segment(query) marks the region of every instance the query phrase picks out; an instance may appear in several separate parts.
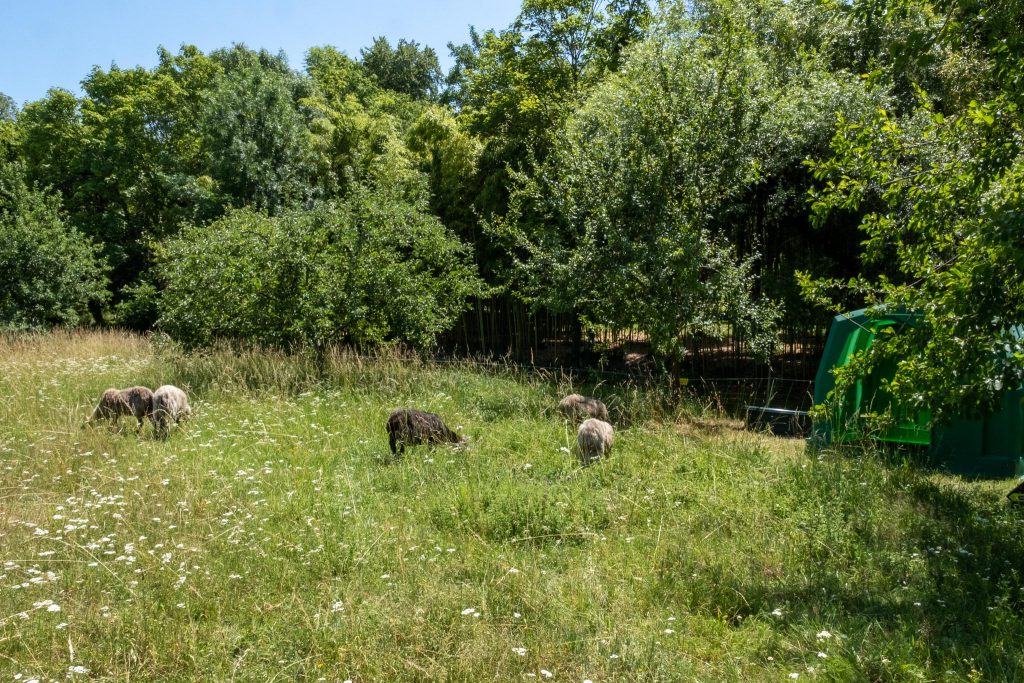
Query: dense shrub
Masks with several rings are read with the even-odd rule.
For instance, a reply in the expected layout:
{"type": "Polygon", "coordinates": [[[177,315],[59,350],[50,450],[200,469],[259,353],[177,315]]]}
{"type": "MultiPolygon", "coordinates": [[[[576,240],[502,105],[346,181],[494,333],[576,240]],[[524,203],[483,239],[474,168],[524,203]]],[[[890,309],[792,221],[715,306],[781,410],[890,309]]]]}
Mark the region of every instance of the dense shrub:
{"type": "Polygon", "coordinates": [[[101,302],[107,297],[105,265],[98,259],[96,246],[61,217],[59,197],[27,187],[20,164],[0,162],[0,327],[19,329],[78,323],[91,301],[101,302]]]}
{"type": "Polygon", "coordinates": [[[370,344],[396,339],[419,345],[429,345],[438,333],[448,328],[465,306],[466,297],[478,290],[478,279],[462,245],[421,206],[387,194],[356,188],[345,203],[287,212],[274,218],[251,210],[236,210],[208,227],[188,230],[167,244],[160,270],[166,288],[161,297],[159,326],[187,345],[203,345],[219,337],[281,346],[342,342],[370,344]]]}

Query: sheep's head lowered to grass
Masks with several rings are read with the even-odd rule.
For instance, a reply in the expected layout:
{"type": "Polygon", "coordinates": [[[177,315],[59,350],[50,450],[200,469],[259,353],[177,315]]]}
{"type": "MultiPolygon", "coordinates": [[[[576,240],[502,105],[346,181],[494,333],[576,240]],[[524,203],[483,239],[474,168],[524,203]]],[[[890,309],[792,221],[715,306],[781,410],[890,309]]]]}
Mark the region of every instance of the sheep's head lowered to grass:
{"type": "Polygon", "coordinates": [[[401,408],[391,411],[386,424],[391,452],[395,454],[403,452],[406,445],[451,443],[464,447],[467,443],[466,437],[461,437],[454,431],[447,427],[441,418],[436,414],[408,408],[401,408]]]}
{"type": "Polygon", "coordinates": [[[172,419],[176,425],[191,416],[191,411],[187,395],[182,389],[172,385],[162,385],[153,394],[153,408],[151,417],[156,433],[160,435],[167,436],[169,424],[172,419]]]}
{"type": "Polygon", "coordinates": [[[573,393],[567,396],[559,402],[559,412],[563,414],[566,418],[574,421],[583,418],[594,418],[608,422],[608,412],[607,408],[603,402],[597,399],[573,393]]]}
{"type": "Polygon", "coordinates": [[[610,454],[614,440],[614,430],[611,424],[597,419],[587,419],[578,427],[578,447],[582,464],[586,466],[605,457],[610,454]]]}
{"type": "Polygon", "coordinates": [[[138,422],[137,431],[141,431],[144,419],[152,414],[153,406],[153,392],[146,387],[136,386],[121,390],[114,388],[105,390],[91,415],[83,426],[102,420],[110,420],[115,426],[121,416],[133,415],[138,422]]]}

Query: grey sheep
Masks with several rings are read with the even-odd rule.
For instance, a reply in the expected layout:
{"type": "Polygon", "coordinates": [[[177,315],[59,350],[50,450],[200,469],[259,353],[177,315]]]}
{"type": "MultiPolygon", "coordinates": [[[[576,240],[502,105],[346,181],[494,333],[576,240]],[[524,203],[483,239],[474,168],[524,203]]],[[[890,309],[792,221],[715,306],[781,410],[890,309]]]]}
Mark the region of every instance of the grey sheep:
{"type": "Polygon", "coordinates": [[[169,423],[172,419],[176,425],[191,416],[191,411],[187,395],[182,389],[172,385],[162,385],[153,394],[153,405],[151,417],[156,433],[163,435],[168,433],[169,423]]]}
{"type": "Polygon", "coordinates": [[[110,388],[104,391],[98,404],[85,425],[101,420],[111,420],[112,424],[117,425],[118,419],[122,416],[134,415],[138,424],[137,431],[141,431],[145,418],[151,415],[153,406],[153,393],[148,387],[136,386],[127,389],[119,390],[115,388],[110,388]]]}
{"type": "Polygon", "coordinates": [[[610,454],[614,439],[614,429],[610,423],[600,420],[591,418],[583,422],[578,429],[578,446],[582,463],[585,466],[597,461],[610,454]]]}
{"type": "Polygon", "coordinates": [[[404,453],[405,445],[433,444],[446,443],[463,444],[467,441],[445,425],[442,419],[436,414],[408,408],[400,408],[392,411],[389,416],[386,424],[386,428],[389,435],[389,443],[392,454],[404,453]]]}
{"type": "Polygon", "coordinates": [[[597,399],[573,393],[567,396],[560,401],[559,406],[559,412],[572,421],[587,417],[590,418],[596,418],[604,421],[608,421],[608,413],[607,408],[604,403],[597,399]]]}

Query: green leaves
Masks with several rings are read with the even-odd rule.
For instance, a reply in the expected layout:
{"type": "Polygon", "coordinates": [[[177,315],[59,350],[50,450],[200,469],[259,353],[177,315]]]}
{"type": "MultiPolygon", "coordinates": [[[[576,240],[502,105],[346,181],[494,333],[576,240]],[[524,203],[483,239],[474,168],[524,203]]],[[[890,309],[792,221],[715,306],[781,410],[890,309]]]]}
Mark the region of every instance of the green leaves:
{"type": "Polygon", "coordinates": [[[273,217],[247,210],[234,211],[204,230],[190,230],[170,243],[159,270],[166,285],[160,301],[160,326],[185,344],[200,345],[221,337],[280,346],[342,342],[373,344],[399,339],[417,345],[430,345],[436,335],[449,327],[464,308],[467,297],[478,292],[479,282],[461,244],[420,207],[383,192],[357,187],[343,204],[321,206],[310,211],[292,210],[273,217]]]}
{"type": "Polygon", "coordinates": [[[401,39],[393,49],[386,37],[377,37],[371,47],[361,50],[361,62],[366,71],[380,87],[407,95],[415,99],[433,99],[437,97],[442,74],[436,53],[431,47],[420,48],[418,42],[401,39]]]}
{"type": "Polygon", "coordinates": [[[51,194],[31,189],[25,183],[23,165],[0,160],[0,329],[31,329],[61,324],[75,325],[85,316],[90,303],[100,303],[106,299],[106,267],[98,257],[96,246],[72,227],[66,224],[60,212],[58,198],[51,194]]]}
{"type": "MultiPolygon", "coordinates": [[[[1024,183],[1024,122],[1018,110],[1019,91],[1005,88],[1004,74],[983,69],[960,108],[937,111],[943,103],[916,87],[916,108],[903,115],[885,108],[856,122],[840,120],[833,144],[834,156],[813,166],[823,189],[814,195],[816,215],[870,206],[862,215],[865,258],[885,265],[890,278],[876,277],[870,302],[922,312],[921,323],[868,352],[863,363],[866,368],[883,361],[883,356],[893,359],[896,369],[890,388],[905,406],[931,409],[938,418],[983,412],[995,406],[1001,391],[1022,384],[1024,369],[1018,357],[1024,309],[1021,194],[1024,183]]],[[[969,44],[972,57],[995,65],[1010,58],[968,32],[991,19],[1001,22],[1020,10],[1004,5],[957,28],[950,22],[942,36],[941,49],[962,50],[969,44]]],[[[952,18],[965,10],[959,2],[938,3],[952,18]]],[[[934,10],[928,3],[909,3],[922,11],[934,10]]]]}

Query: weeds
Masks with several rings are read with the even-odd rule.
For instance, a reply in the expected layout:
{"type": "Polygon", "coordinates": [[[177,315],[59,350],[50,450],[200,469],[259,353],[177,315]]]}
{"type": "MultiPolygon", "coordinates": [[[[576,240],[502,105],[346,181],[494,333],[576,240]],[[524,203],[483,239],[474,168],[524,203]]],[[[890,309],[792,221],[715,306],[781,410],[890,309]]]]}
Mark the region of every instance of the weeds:
{"type": "Polygon", "coordinates": [[[920,470],[912,462],[865,451],[809,451],[800,442],[747,433],[701,409],[680,416],[664,410],[656,390],[578,384],[568,377],[459,363],[432,363],[391,350],[370,357],[334,349],[322,359],[222,348],[192,355],[135,336],[106,332],[0,339],[0,671],[19,680],[480,680],[792,680],[1019,680],[1024,678],[1022,599],[1020,520],[1002,501],[1005,483],[968,483],[920,470]],[[104,387],[136,384],[184,386],[192,393],[194,417],[166,440],[105,429],[78,429],[104,387]],[[575,431],[553,412],[558,398],[572,388],[608,399],[619,431],[613,456],[596,466],[581,470],[570,453],[575,431]],[[399,460],[390,459],[383,420],[400,404],[437,412],[472,438],[469,450],[413,447],[399,460]]]}

